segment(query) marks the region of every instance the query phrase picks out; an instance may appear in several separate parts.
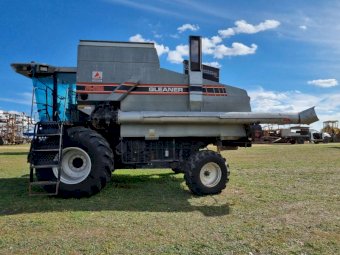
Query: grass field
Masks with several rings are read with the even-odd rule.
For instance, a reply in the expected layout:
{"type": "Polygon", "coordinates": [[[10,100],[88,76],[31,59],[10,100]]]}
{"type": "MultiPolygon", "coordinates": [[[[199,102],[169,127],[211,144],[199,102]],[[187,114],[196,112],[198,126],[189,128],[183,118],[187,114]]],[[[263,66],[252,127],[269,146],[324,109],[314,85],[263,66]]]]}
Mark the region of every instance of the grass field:
{"type": "Polygon", "coordinates": [[[231,168],[230,182],[220,196],[194,197],[188,190],[183,180],[183,174],[174,175],[170,170],[118,170],[114,173],[112,181],[102,192],[93,197],[79,200],[73,199],[60,199],[48,197],[29,197],[27,193],[28,175],[28,166],[26,162],[27,146],[0,146],[0,254],[205,254],[340,254],[340,144],[307,144],[303,145],[259,145],[252,148],[223,152],[231,168]]]}

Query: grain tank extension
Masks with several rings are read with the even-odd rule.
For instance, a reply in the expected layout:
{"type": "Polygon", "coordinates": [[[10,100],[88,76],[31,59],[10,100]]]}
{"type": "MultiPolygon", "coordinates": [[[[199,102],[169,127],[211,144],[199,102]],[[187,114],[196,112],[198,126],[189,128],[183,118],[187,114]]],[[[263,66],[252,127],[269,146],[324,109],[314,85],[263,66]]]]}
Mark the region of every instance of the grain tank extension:
{"type": "Polygon", "coordinates": [[[100,191],[109,182],[113,170],[123,168],[171,168],[176,173],[183,172],[188,187],[196,195],[218,194],[225,188],[229,174],[229,166],[219,153],[204,149],[210,144],[216,145],[219,151],[239,147],[250,147],[252,125],[256,123],[301,124],[309,124],[318,120],[313,107],[299,113],[251,113],[250,100],[245,90],[219,83],[219,70],[202,64],[201,37],[191,36],[189,40],[190,55],[188,61],[184,61],[184,73],[177,73],[160,67],[158,56],[153,43],[112,42],[104,41],[80,41],[78,48],[78,58],[77,67],[59,67],[31,62],[11,64],[16,72],[32,79],[35,99],[40,121],[36,125],[34,138],[32,142],[28,160],[30,164],[30,193],[35,194],[37,187],[41,187],[50,194],[66,197],[78,197],[90,196],[100,191]]]}

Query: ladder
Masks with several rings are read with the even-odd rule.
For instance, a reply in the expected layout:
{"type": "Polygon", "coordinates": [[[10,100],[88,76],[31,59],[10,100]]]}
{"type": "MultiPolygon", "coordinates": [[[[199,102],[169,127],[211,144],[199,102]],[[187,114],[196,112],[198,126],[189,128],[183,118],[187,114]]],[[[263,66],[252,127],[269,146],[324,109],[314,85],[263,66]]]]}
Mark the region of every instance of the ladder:
{"type": "Polygon", "coordinates": [[[61,175],[61,165],[63,144],[63,122],[59,121],[46,121],[42,122],[37,122],[35,125],[34,134],[29,153],[28,160],[30,164],[29,193],[30,196],[37,195],[58,195],[61,175]],[[44,176],[44,171],[50,175],[46,180],[40,180],[35,177],[38,169],[40,175],[44,176]]]}

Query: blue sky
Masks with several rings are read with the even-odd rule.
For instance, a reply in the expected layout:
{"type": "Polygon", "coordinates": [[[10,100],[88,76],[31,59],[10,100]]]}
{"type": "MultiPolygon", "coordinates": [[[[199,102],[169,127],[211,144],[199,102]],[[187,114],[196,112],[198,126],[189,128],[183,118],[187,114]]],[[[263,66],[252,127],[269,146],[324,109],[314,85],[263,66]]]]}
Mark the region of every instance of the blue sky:
{"type": "MultiPolygon", "coordinates": [[[[0,0],[0,23],[1,38],[0,43],[0,110],[30,111],[31,81],[13,72],[10,67],[10,63],[35,61],[60,66],[76,66],[77,43],[81,39],[125,41],[152,41],[156,43],[162,67],[182,73],[181,59],[186,58],[188,35],[198,35],[204,36],[204,62],[221,66],[221,82],[246,89],[251,97],[253,111],[299,111],[314,105],[321,120],[340,120],[340,42],[340,1],[290,0],[277,1],[273,0],[233,1],[171,0],[146,1],[120,0],[34,0],[30,1],[0,0]]],[[[313,126],[319,129],[323,123],[319,122],[313,126]]]]}

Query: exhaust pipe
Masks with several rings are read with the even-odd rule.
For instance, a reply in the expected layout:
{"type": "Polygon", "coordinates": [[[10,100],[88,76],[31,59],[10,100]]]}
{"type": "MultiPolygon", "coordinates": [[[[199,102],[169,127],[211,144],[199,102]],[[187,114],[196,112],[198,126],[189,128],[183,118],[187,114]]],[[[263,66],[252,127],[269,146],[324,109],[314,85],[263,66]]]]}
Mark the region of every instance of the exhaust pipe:
{"type": "Polygon", "coordinates": [[[169,112],[155,111],[127,112],[119,111],[118,116],[118,123],[121,124],[197,124],[251,124],[255,123],[272,124],[310,124],[319,120],[315,112],[314,106],[301,112],[297,113],[265,113],[243,112],[169,112]]]}
{"type": "Polygon", "coordinates": [[[189,92],[190,110],[193,111],[198,111],[198,112],[202,110],[203,100],[203,81],[202,58],[202,44],[200,36],[189,36],[189,64],[188,68],[189,80],[189,92]]]}

